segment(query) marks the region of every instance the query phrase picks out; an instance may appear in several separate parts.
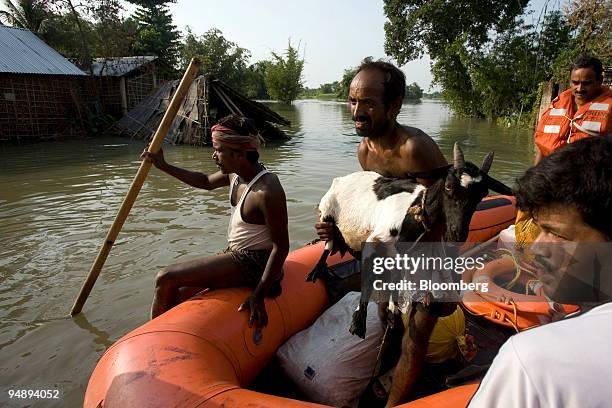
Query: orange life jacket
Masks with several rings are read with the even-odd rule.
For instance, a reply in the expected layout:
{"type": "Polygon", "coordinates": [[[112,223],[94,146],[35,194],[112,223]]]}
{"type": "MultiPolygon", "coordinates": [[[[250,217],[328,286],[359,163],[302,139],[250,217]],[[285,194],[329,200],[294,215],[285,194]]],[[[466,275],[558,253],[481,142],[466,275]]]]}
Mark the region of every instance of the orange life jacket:
{"type": "Polygon", "coordinates": [[[535,135],[535,142],[543,156],[547,156],[557,149],[565,145],[590,136],[604,136],[612,133],[612,90],[604,86],[604,91],[598,96],[575,111],[574,99],[570,88],[554,99],[550,107],[545,111],[540,120],[535,135]]]}

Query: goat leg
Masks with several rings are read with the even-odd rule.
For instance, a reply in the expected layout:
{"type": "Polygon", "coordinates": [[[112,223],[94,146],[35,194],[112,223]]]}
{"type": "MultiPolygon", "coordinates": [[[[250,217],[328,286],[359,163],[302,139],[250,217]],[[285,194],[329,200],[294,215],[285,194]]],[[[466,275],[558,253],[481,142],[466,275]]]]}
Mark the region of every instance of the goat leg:
{"type": "Polygon", "coordinates": [[[328,274],[329,270],[326,262],[331,250],[332,245],[332,241],[326,241],[325,248],[319,260],[311,272],[307,275],[306,280],[308,282],[316,282],[317,278],[319,278],[328,274]]]}
{"type": "Polygon", "coordinates": [[[371,247],[365,246],[362,255],[361,286],[361,294],[359,304],[352,317],[352,321],[349,330],[351,334],[356,335],[363,339],[365,338],[366,331],[367,309],[370,298],[372,294],[374,275],[372,272],[372,258],[374,254],[371,247]]]}
{"type": "Polygon", "coordinates": [[[360,300],[359,304],[352,317],[352,322],[349,331],[352,335],[356,335],[361,338],[365,340],[366,328],[367,314],[368,300],[362,301],[363,295],[360,300]]]}

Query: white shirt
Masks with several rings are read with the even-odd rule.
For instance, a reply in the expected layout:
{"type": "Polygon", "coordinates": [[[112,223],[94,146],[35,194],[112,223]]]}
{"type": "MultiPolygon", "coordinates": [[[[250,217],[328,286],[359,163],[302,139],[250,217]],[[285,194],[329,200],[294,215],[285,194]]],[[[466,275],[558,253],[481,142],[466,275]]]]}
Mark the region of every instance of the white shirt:
{"type": "Polygon", "coordinates": [[[470,408],[491,407],[511,408],[562,407],[573,408],[612,407],[612,303],[607,303],[594,308],[580,316],[542,326],[513,336],[502,346],[469,406],[470,408]]]}

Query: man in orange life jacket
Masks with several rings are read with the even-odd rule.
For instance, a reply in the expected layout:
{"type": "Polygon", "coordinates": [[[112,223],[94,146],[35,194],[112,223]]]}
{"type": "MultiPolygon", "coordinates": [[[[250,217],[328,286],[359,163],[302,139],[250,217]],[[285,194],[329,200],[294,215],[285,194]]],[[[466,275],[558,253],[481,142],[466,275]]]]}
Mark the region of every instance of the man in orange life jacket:
{"type": "Polygon", "coordinates": [[[535,141],[537,148],[534,164],[539,163],[541,159],[561,147],[581,139],[593,136],[605,136],[612,133],[612,90],[603,85],[602,63],[599,59],[585,54],[580,54],[573,63],[570,76],[570,88],[559,95],[541,117],[535,135],[535,141]]]}
{"type": "MultiPolygon", "coordinates": [[[[556,150],[576,141],[593,136],[604,136],[612,134],[612,91],[607,87],[603,85],[602,63],[599,59],[582,53],[573,62],[570,75],[570,88],[559,95],[541,117],[535,133],[536,155],[534,161],[534,165],[556,150]]],[[[522,246],[526,245],[533,241],[540,231],[532,221],[531,216],[519,210],[516,221],[516,235],[517,243],[522,246]]]]}

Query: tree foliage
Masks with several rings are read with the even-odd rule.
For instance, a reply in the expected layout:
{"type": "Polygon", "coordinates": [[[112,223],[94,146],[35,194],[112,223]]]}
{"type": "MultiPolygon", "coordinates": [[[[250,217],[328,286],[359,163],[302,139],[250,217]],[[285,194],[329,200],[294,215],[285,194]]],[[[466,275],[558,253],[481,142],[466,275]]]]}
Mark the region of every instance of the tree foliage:
{"type": "Polygon", "coordinates": [[[600,2],[596,0],[572,0],[565,13],[554,11],[544,15],[542,22],[534,26],[527,25],[519,18],[529,0],[506,1],[496,0],[482,0],[474,2],[464,2],[456,0],[387,0],[385,4],[385,12],[390,21],[385,24],[386,41],[384,50],[402,64],[419,57],[427,50],[432,60],[432,71],[434,82],[442,86],[442,95],[456,113],[466,115],[493,118],[504,116],[520,116],[531,111],[538,99],[540,83],[553,77],[567,79],[567,69],[572,58],[581,51],[588,50],[601,57],[610,52],[610,2],[600,2]]]}
{"type": "Polygon", "coordinates": [[[554,62],[553,71],[553,79],[559,82],[567,81],[568,71],[572,60],[579,54],[585,52],[591,53],[602,60],[604,67],[612,66],[612,40],[611,36],[612,30],[612,2],[608,1],[588,0],[571,0],[564,10],[566,22],[566,27],[570,32],[570,37],[567,46],[559,52],[554,62]]]}
{"type": "Polygon", "coordinates": [[[385,23],[385,52],[395,58],[399,64],[403,65],[411,60],[421,57],[426,48],[432,58],[436,59],[448,52],[447,48],[458,38],[462,38],[468,48],[476,48],[487,42],[490,30],[502,32],[513,23],[515,17],[522,13],[529,0],[483,0],[466,2],[462,0],[385,0],[384,10],[389,21],[385,23]]]}
{"type": "Polygon", "coordinates": [[[344,100],[348,99],[350,84],[353,78],[356,75],[358,67],[353,68],[345,69],[336,94],[338,99],[344,99],[344,100]]]}
{"type": "Polygon", "coordinates": [[[239,89],[245,86],[248,61],[250,57],[250,52],[246,49],[238,46],[224,37],[221,31],[215,28],[209,30],[201,36],[194,35],[189,27],[180,48],[180,58],[181,70],[185,70],[192,57],[199,57],[202,61],[202,70],[204,73],[211,74],[233,87],[239,89]]]}
{"type": "Polygon", "coordinates": [[[49,15],[49,1],[45,0],[3,0],[6,10],[0,10],[0,23],[6,23],[14,27],[27,29],[36,34],[40,32],[49,15]]]}
{"type": "Polygon", "coordinates": [[[423,91],[416,82],[413,82],[413,83],[406,86],[405,96],[405,100],[408,101],[420,101],[423,96],[423,91]]]}
{"type": "Polygon", "coordinates": [[[244,85],[242,89],[243,92],[247,97],[257,99],[270,99],[266,85],[265,79],[266,77],[266,68],[271,62],[264,60],[251,65],[247,69],[244,73],[244,85]]]}
{"type": "Polygon", "coordinates": [[[265,75],[266,86],[271,97],[286,103],[290,103],[297,98],[303,86],[302,79],[302,75],[304,60],[299,58],[298,49],[293,47],[289,41],[288,47],[283,56],[272,51],[272,60],[266,64],[265,75]]]}
{"type": "Polygon", "coordinates": [[[338,93],[340,87],[340,83],[337,81],[333,81],[335,82],[321,84],[319,88],[319,92],[322,94],[337,94],[337,91],[338,93]]]}
{"type": "Polygon", "coordinates": [[[133,18],[137,25],[138,29],[138,33],[137,38],[134,44],[134,51],[140,55],[154,55],[158,57],[161,64],[161,74],[170,76],[175,74],[178,55],[179,41],[179,34],[176,27],[172,21],[172,16],[168,7],[168,3],[173,3],[177,0],[129,0],[131,3],[139,6],[134,14],[133,18]]]}

